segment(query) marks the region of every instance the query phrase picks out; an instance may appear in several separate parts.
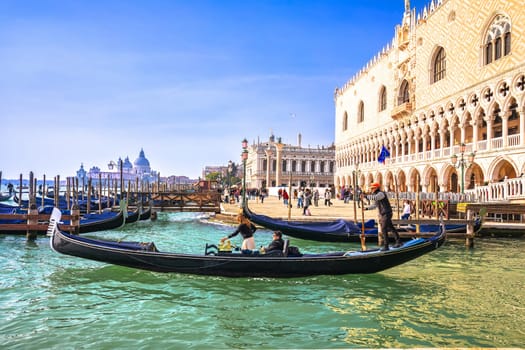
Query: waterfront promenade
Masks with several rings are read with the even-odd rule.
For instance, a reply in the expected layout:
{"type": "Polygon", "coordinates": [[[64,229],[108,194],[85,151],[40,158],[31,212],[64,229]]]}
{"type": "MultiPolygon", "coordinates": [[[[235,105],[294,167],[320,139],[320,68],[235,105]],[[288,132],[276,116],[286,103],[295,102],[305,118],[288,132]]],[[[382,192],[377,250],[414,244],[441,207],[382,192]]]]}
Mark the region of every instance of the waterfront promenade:
{"type": "MultiPolygon", "coordinates": [[[[310,206],[311,216],[303,216],[303,208],[297,208],[297,202],[293,200],[293,206],[290,213],[291,219],[299,220],[334,219],[340,218],[354,220],[354,203],[351,201],[345,204],[343,200],[333,199],[330,201],[334,204],[330,206],[324,206],[324,199],[320,199],[317,207],[313,204],[310,206]]],[[[265,198],[263,203],[257,199],[248,200],[248,205],[251,210],[256,213],[265,215],[276,218],[288,218],[288,208],[275,196],[269,196],[265,198]]],[[[221,213],[233,215],[239,212],[241,203],[229,204],[225,203],[221,203],[221,213]]],[[[365,220],[370,219],[377,219],[377,209],[364,210],[365,220]]],[[[362,213],[360,208],[357,208],[357,218],[360,222],[362,213]]],[[[394,209],[394,219],[397,219],[397,214],[394,209]]]]}

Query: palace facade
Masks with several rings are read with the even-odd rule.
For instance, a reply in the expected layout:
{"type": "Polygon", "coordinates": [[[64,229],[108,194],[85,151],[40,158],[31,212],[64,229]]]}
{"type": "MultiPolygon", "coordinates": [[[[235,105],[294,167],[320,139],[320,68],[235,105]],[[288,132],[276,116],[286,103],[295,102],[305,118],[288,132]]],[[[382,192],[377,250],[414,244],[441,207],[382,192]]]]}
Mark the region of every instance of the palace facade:
{"type": "Polygon", "coordinates": [[[352,185],[356,181],[366,189],[371,182],[379,182],[388,190],[435,192],[470,192],[482,197],[493,183],[510,182],[505,195],[523,195],[525,180],[519,176],[525,173],[525,8],[523,0],[433,0],[419,13],[410,8],[410,0],[405,0],[405,7],[401,25],[396,26],[393,40],[334,94],[336,129],[335,140],[337,169],[334,178],[336,188],[352,185]],[[390,154],[385,163],[378,163],[378,156],[383,145],[390,154]],[[521,186],[521,190],[512,191],[512,186],[521,186]]]}
{"type": "MultiPolygon", "coordinates": [[[[269,188],[269,194],[276,194],[279,187],[289,187],[291,178],[291,187],[308,187],[313,188],[332,187],[335,171],[335,146],[319,146],[315,148],[301,146],[301,137],[299,133],[297,145],[284,144],[281,139],[272,135],[267,142],[254,142],[247,147],[248,155],[246,162],[246,188],[269,188]]],[[[243,171],[241,166],[239,171],[243,171]]]]}

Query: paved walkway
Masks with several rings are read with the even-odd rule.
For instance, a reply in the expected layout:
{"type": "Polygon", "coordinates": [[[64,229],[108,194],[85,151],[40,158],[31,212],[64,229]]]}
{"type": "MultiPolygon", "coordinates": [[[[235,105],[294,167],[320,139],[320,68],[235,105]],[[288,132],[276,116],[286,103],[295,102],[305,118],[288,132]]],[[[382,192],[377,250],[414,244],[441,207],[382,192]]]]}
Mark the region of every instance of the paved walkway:
{"type": "MultiPolygon", "coordinates": [[[[333,206],[324,206],[324,199],[319,201],[319,206],[310,205],[311,216],[306,216],[302,215],[304,209],[296,207],[296,201],[293,202],[294,206],[290,209],[290,218],[298,220],[314,220],[343,218],[351,220],[355,220],[354,207],[354,202],[350,202],[346,204],[342,200],[336,199],[332,199],[333,206]]],[[[264,203],[261,203],[260,200],[248,200],[248,206],[254,213],[266,215],[275,218],[288,218],[289,212],[288,208],[274,196],[269,196],[264,199],[264,203]]],[[[221,213],[233,215],[238,213],[240,209],[240,203],[231,204],[221,203],[221,213]]],[[[377,209],[363,211],[365,219],[377,219],[377,209]]],[[[362,210],[358,207],[356,211],[358,222],[362,217],[362,210]]],[[[397,219],[397,213],[394,213],[394,219],[397,219]]]]}

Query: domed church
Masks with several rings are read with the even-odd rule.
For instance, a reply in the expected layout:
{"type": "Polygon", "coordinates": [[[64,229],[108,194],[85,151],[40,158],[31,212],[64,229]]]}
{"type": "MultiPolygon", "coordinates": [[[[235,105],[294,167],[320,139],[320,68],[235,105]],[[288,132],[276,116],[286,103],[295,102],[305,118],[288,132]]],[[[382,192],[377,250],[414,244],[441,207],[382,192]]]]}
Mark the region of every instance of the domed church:
{"type": "Polygon", "coordinates": [[[138,157],[134,162],[134,167],[135,173],[139,175],[150,174],[151,170],[149,161],[145,156],[143,149],[141,147],[141,149],[140,153],[138,157]]]}

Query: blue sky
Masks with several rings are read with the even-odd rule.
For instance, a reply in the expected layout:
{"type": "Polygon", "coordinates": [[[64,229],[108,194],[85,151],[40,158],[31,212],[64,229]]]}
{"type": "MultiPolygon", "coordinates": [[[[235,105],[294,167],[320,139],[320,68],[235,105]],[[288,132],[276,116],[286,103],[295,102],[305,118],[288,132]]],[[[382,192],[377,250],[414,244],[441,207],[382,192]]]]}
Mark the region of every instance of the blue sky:
{"type": "MultiPolygon", "coordinates": [[[[242,139],[266,141],[271,131],[285,143],[296,144],[297,134],[302,133],[302,146],[330,145],[335,139],[333,89],[341,86],[393,38],[395,25],[401,22],[404,9],[404,0],[365,1],[321,0],[274,1],[266,0],[84,0],[0,0],[0,138],[3,149],[0,153],[0,167],[4,178],[17,178],[21,172],[26,179],[30,170],[38,177],[72,176],[83,162],[86,168],[96,165],[106,170],[109,161],[128,156],[133,163],[142,147],[153,169],[160,171],[161,176],[182,175],[197,178],[204,166],[227,164],[228,160],[239,161],[242,139]]],[[[418,13],[431,1],[411,0],[418,13]]]]}

